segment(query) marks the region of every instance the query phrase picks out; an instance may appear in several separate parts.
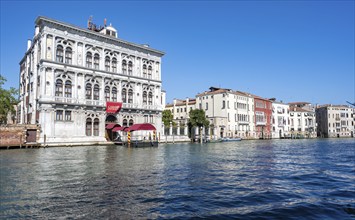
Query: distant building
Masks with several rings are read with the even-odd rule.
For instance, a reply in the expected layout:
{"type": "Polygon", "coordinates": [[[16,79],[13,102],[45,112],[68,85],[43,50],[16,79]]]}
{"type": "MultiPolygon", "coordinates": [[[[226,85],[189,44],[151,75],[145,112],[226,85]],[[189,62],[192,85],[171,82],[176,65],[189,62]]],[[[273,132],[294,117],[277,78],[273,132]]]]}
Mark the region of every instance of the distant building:
{"type": "Polygon", "coordinates": [[[325,105],[317,107],[316,111],[318,127],[317,134],[320,137],[354,137],[355,123],[354,125],[355,115],[355,108],[349,106],[341,105],[325,105]]]}
{"type": "Polygon", "coordinates": [[[272,100],[272,138],[285,138],[289,137],[290,125],[290,112],[289,105],[285,103],[275,101],[277,100],[275,99],[270,99],[271,102],[272,100]]]}
{"type": "Polygon", "coordinates": [[[252,95],[245,93],[224,88],[210,87],[210,90],[196,95],[196,108],[204,110],[212,128],[212,134],[219,138],[226,137],[232,137],[253,138],[255,137],[253,117],[254,115],[254,99],[252,95]]]}
{"type": "Polygon", "coordinates": [[[315,109],[310,103],[306,102],[291,102],[293,103],[289,103],[290,113],[290,129],[292,137],[309,138],[313,138],[317,136],[317,127],[316,122],[315,109]]]}
{"type": "Polygon", "coordinates": [[[192,98],[187,98],[186,100],[174,99],[173,103],[172,104],[168,104],[165,106],[165,110],[170,110],[173,116],[173,118],[174,122],[179,123],[181,124],[179,125],[185,125],[187,122],[189,118],[189,115],[190,111],[195,109],[196,101],[196,99],[192,98]]]}
{"type": "Polygon", "coordinates": [[[38,124],[41,128],[39,141],[49,143],[98,143],[114,139],[112,130],[114,126],[130,126],[137,123],[152,123],[159,133],[161,129],[161,119],[165,94],[162,90],[161,71],[161,59],[164,53],[144,45],[135,44],[119,39],[117,30],[111,26],[98,27],[89,20],[87,29],[45,17],[38,17],[35,22],[35,34],[32,40],[28,40],[28,48],[23,58],[20,62],[20,85],[19,124],[38,124]]]}
{"type": "Polygon", "coordinates": [[[236,115],[235,119],[237,122],[237,128],[236,128],[238,136],[244,138],[255,138],[256,134],[255,132],[254,111],[254,100],[253,95],[250,94],[245,92],[237,91],[236,93],[235,91],[236,99],[237,103],[234,103],[234,108],[237,109],[237,117],[236,115]]]}
{"type": "Polygon", "coordinates": [[[272,138],[272,134],[271,130],[272,124],[271,120],[272,118],[272,105],[271,101],[258,96],[254,96],[254,100],[255,126],[255,130],[257,138],[265,139],[270,138],[272,138]]]}

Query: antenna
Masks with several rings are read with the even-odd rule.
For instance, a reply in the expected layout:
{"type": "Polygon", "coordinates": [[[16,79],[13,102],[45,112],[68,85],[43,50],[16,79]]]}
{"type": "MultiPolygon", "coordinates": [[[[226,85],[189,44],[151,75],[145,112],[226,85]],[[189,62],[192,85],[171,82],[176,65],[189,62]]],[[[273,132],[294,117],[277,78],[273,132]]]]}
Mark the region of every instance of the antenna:
{"type": "Polygon", "coordinates": [[[106,25],[107,19],[105,17],[104,22],[104,27],[106,27],[106,25]]]}
{"type": "Polygon", "coordinates": [[[91,15],[88,20],[87,27],[89,29],[91,29],[92,25],[92,17],[94,16],[91,15]]]}

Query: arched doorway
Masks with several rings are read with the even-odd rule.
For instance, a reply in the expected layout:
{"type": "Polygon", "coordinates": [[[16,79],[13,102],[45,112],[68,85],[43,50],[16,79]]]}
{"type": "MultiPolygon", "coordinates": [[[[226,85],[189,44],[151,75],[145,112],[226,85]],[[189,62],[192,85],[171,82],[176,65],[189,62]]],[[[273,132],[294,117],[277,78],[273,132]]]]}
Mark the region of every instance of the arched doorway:
{"type": "Polygon", "coordinates": [[[112,131],[112,130],[116,125],[117,127],[117,120],[116,116],[109,114],[111,115],[107,115],[105,122],[105,127],[106,133],[105,131],[105,136],[107,140],[112,141],[117,137],[117,133],[112,131]]]}

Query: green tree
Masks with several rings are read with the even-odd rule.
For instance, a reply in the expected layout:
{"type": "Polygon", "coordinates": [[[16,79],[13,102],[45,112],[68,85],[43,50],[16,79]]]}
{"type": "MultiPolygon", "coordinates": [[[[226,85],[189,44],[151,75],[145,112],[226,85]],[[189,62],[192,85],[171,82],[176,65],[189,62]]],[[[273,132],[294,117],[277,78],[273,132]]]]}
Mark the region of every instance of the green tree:
{"type": "Polygon", "coordinates": [[[191,111],[190,110],[189,116],[189,120],[188,124],[189,130],[189,134],[188,134],[190,138],[194,139],[194,135],[192,132],[192,128],[195,127],[201,128],[202,127],[208,127],[210,122],[209,121],[206,117],[205,114],[204,110],[200,109],[196,109],[191,111]]]}
{"type": "Polygon", "coordinates": [[[210,122],[209,121],[206,117],[205,114],[204,110],[200,109],[196,109],[191,111],[190,110],[189,117],[189,123],[190,123],[192,127],[208,127],[210,122]]]}
{"type": "Polygon", "coordinates": [[[15,98],[18,94],[18,90],[12,87],[11,88],[7,90],[3,88],[4,83],[6,82],[6,78],[0,75],[0,124],[7,124],[7,116],[9,113],[13,115],[14,117],[15,113],[15,111],[14,104],[15,106],[18,102],[16,98],[15,98]]]}
{"type": "Polygon", "coordinates": [[[170,123],[173,123],[174,124],[173,120],[173,116],[170,110],[164,110],[162,113],[162,120],[164,124],[165,127],[170,127],[170,123]]]}

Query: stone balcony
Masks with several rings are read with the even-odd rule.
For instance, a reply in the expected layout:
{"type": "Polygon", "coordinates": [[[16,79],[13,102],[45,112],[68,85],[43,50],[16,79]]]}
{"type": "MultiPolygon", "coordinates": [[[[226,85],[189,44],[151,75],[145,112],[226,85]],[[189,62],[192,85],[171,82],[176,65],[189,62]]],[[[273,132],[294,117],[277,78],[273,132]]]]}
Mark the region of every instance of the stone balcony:
{"type": "MultiPolygon", "coordinates": [[[[79,99],[75,98],[63,97],[39,97],[38,101],[43,103],[58,104],[79,105],[91,106],[98,107],[106,107],[106,101],[98,100],[79,99]]],[[[122,103],[122,108],[125,109],[140,109],[157,111],[162,111],[163,109],[164,108],[160,105],[153,105],[137,103],[122,103]]]]}

